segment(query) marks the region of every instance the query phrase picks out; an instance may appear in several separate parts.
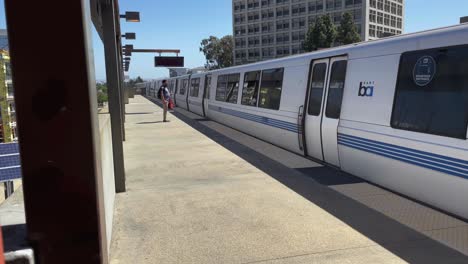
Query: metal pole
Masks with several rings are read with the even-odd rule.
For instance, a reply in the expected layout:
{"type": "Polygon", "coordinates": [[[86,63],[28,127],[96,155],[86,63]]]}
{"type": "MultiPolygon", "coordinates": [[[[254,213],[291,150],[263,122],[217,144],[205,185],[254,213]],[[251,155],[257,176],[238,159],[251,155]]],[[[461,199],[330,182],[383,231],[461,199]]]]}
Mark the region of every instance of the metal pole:
{"type": "Polygon", "coordinates": [[[29,1],[26,7],[23,1],[5,0],[5,6],[9,39],[21,157],[27,230],[29,242],[33,247],[37,263],[53,264],[58,263],[107,263],[106,226],[103,220],[104,208],[99,142],[99,128],[97,110],[97,99],[92,47],[89,0],[67,1],[60,0],[38,1],[29,1]],[[41,41],[35,41],[34,48],[30,48],[32,39],[41,41]]]}
{"type": "Polygon", "coordinates": [[[122,125],[123,127],[122,114],[121,94],[119,89],[121,76],[119,66],[120,62],[118,53],[119,53],[118,45],[116,37],[116,31],[115,16],[118,16],[113,4],[101,6],[103,29],[103,38],[105,53],[106,71],[108,90],[109,106],[109,110],[111,118],[111,124],[113,148],[115,183],[116,192],[126,192],[124,159],[123,148],[123,134],[122,125]]]}
{"type": "Polygon", "coordinates": [[[9,198],[12,195],[14,191],[14,185],[13,181],[6,181],[8,182],[4,182],[4,191],[5,199],[9,198]]]}
{"type": "Polygon", "coordinates": [[[121,52],[122,50],[122,42],[120,26],[119,4],[118,1],[114,0],[112,1],[111,1],[114,7],[114,13],[115,11],[116,15],[114,18],[116,39],[118,51],[117,55],[118,61],[118,66],[120,73],[119,91],[120,95],[122,125],[123,135],[123,141],[125,141],[125,131],[124,124],[126,119],[125,114],[124,90],[124,82],[125,78],[122,61],[123,63],[123,57],[121,52]]]}

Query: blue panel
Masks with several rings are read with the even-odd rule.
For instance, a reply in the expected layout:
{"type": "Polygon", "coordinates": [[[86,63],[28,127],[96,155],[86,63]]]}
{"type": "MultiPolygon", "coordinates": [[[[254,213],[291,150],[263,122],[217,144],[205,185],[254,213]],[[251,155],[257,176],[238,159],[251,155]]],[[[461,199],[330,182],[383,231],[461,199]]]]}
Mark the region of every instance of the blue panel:
{"type": "Polygon", "coordinates": [[[299,132],[299,128],[297,124],[291,123],[286,121],[260,116],[243,112],[221,107],[209,105],[209,109],[215,111],[241,118],[247,120],[259,123],[273,127],[289,131],[297,133],[299,132]]]}
{"type": "Polygon", "coordinates": [[[19,153],[19,147],[18,143],[7,143],[5,144],[0,144],[0,155],[10,154],[19,153]]]}
{"type": "Polygon", "coordinates": [[[9,181],[22,178],[21,177],[21,169],[20,167],[16,167],[14,168],[4,169],[0,169],[0,182],[9,181]]]}
{"type": "Polygon", "coordinates": [[[6,144],[0,144],[0,182],[13,180],[21,178],[20,157],[19,152],[19,147],[18,143],[8,143],[6,144]]]}
{"type": "Polygon", "coordinates": [[[0,168],[10,167],[15,166],[19,166],[20,164],[20,159],[19,152],[18,154],[2,155],[0,155],[0,168]]]}

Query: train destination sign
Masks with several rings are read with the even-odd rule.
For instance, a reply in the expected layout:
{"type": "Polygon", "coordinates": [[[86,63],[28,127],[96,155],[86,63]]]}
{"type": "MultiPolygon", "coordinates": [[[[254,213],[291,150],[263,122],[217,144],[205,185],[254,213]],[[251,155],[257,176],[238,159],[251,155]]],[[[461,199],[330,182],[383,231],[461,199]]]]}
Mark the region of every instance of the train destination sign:
{"type": "Polygon", "coordinates": [[[155,59],[155,67],[184,67],[184,57],[174,56],[156,56],[155,59]]]}

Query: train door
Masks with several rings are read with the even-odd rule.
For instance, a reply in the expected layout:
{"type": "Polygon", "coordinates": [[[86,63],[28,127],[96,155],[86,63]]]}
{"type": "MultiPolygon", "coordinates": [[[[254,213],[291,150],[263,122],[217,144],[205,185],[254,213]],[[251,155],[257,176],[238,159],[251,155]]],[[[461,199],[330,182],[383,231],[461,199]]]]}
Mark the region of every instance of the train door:
{"type": "Polygon", "coordinates": [[[206,75],[205,78],[203,93],[202,105],[203,109],[203,114],[205,118],[207,116],[206,111],[208,108],[209,97],[210,93],[211,83],[211,75],[206,75]]]}
{"type": "Polygon", "coordinates": [[[189,75],[188,79],[184,80],[185,92],[186,108],[187,111],[190,111],[189,104],[189,96],[191,88],[191,78],[189,75]]]}
{"type": "Polygon", "coordinates": [[[309,99],[305,121],[305,133],[308,155],[340,168],[340,163],[338,154],[337,133],[339,121],[347,67],[347,57],[336,57],[328,59],[314,61],[311,70],[311,78],[309,90],[309,99]]]}
{"type": "Polygon", "coordinates": [[[177,99],[176,99],[179,88],[179,79],[175,79],[175,90],[173,95],[174,105],[177,105],[177,99]]]}
{"type": "Polygon", "coordinates": [[[338,152],[338,145],[337,141],[338,127],[341,112],[341,108],[347,68],[347,57],[338,57],[330,59],[328,79],[326,93],[326,102],[324,102],[324,111],[322,122],[322,136],[324,160],[328,163],[340,168],[340,162],[338,152]]]}
{"type": "Polygon", "coordinates": [[[324,59],[322,60],[317,60],[313,62],[310,73],[310,81],[308,91],[309,93],[307,105],[307,109],[305,115],[305,123],[304,127],[305,139],[307,150],[307,155],[316,159],[323,161],[322,138],[321,130],[322,116],[323,97],[325,93],[326,83],[328,71],[329,59],[324,59]]]}

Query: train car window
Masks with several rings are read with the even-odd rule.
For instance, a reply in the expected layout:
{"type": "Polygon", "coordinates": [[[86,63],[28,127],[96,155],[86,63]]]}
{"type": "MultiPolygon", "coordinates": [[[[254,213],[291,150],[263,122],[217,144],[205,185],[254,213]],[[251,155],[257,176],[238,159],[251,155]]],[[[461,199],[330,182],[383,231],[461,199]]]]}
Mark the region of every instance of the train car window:
{"type": "Polygon", "coordinates": [[[340,116],[342,103],[343,93],[345,82],[347,66],[347,62],[345,59],[341,61],[335,61],[332,66],[329,87],[328,91],[326,113],[325,111],[326,117],[331,118],[338,119],[340,116]]]}
{"type": "Polygon", "coordinates": [[[404,53],[401,58],[391,123],[392,128],[462,139],[466,139],[468,122],[468,46],[461,46],[404,53]]]}
{"type": "Polygon", "coordinates": [[[198,97],[199,93],[200,78],[195,78],[191,80],[191,84],[190,93],[189,95],[192,97],[198,97]]]}
{"type": "Polygon", "coordinates": [[[253,106],[257,106],[257,100],[259,87],[260,83],[260,79],[261,71],[255,71],[253,72],[249,72],[245,73],[244,80],[244,84],[243,86],[241,104],[244,105],[253,106]]]}
{"type": "Polygon", "coordinates": [[[174,94],[176,88],[175,87],[176,83],[175,80],[171,80],[170,83],[170,90],[171,94],[174,94]]]}
{"type": "Polygon", "coordinates": [[[181,95],[185,95],[186,90],[188,86],[188,79],[183,79],[185,80],[182,80],[181,88],[180,89],[180,93],[181,95]]]}
{"type": "Polygon", "coordinates": [[[216,91],[216,100],[219,101],[225,101],[226,93],[227,82],[228,80],[228,75],[222,75],[218,76],[216,91]]]}
{"type": "Polygon", "coordinates": [[[231,103],[237,103],[239,86],[240,76],[240,74],[232,74],[228,76],[228,80],[226,92],[226,100],[224,101],[231,103]]]}
{"type": "Polygon", "coordinates": [[[315,65],[314,65],[310,90],[309,102],[308,107],[308,114],[316,116],[320,115],[324,86],[325,88],[325,83],[327,67],[327,63],[320,63],[315,65]]]}
{"type": "Polygon", "coordinates": [[[211,82],[211,76],[207,76],[206,78],[205,87],[206,87],[205,91],[206,91],[205,95],[204,95],[206,99],[210,99],[211,82]]]}
{"type": "Polygon", "coordinates": [[[279,110],[281,97],[282,86],[283,82],[284,68],[277,68],[279,69],[262,70],[261,85],[259,92],[259,97],[258,106],[262,108],[272,109],[275,110],[279,110]]]}

